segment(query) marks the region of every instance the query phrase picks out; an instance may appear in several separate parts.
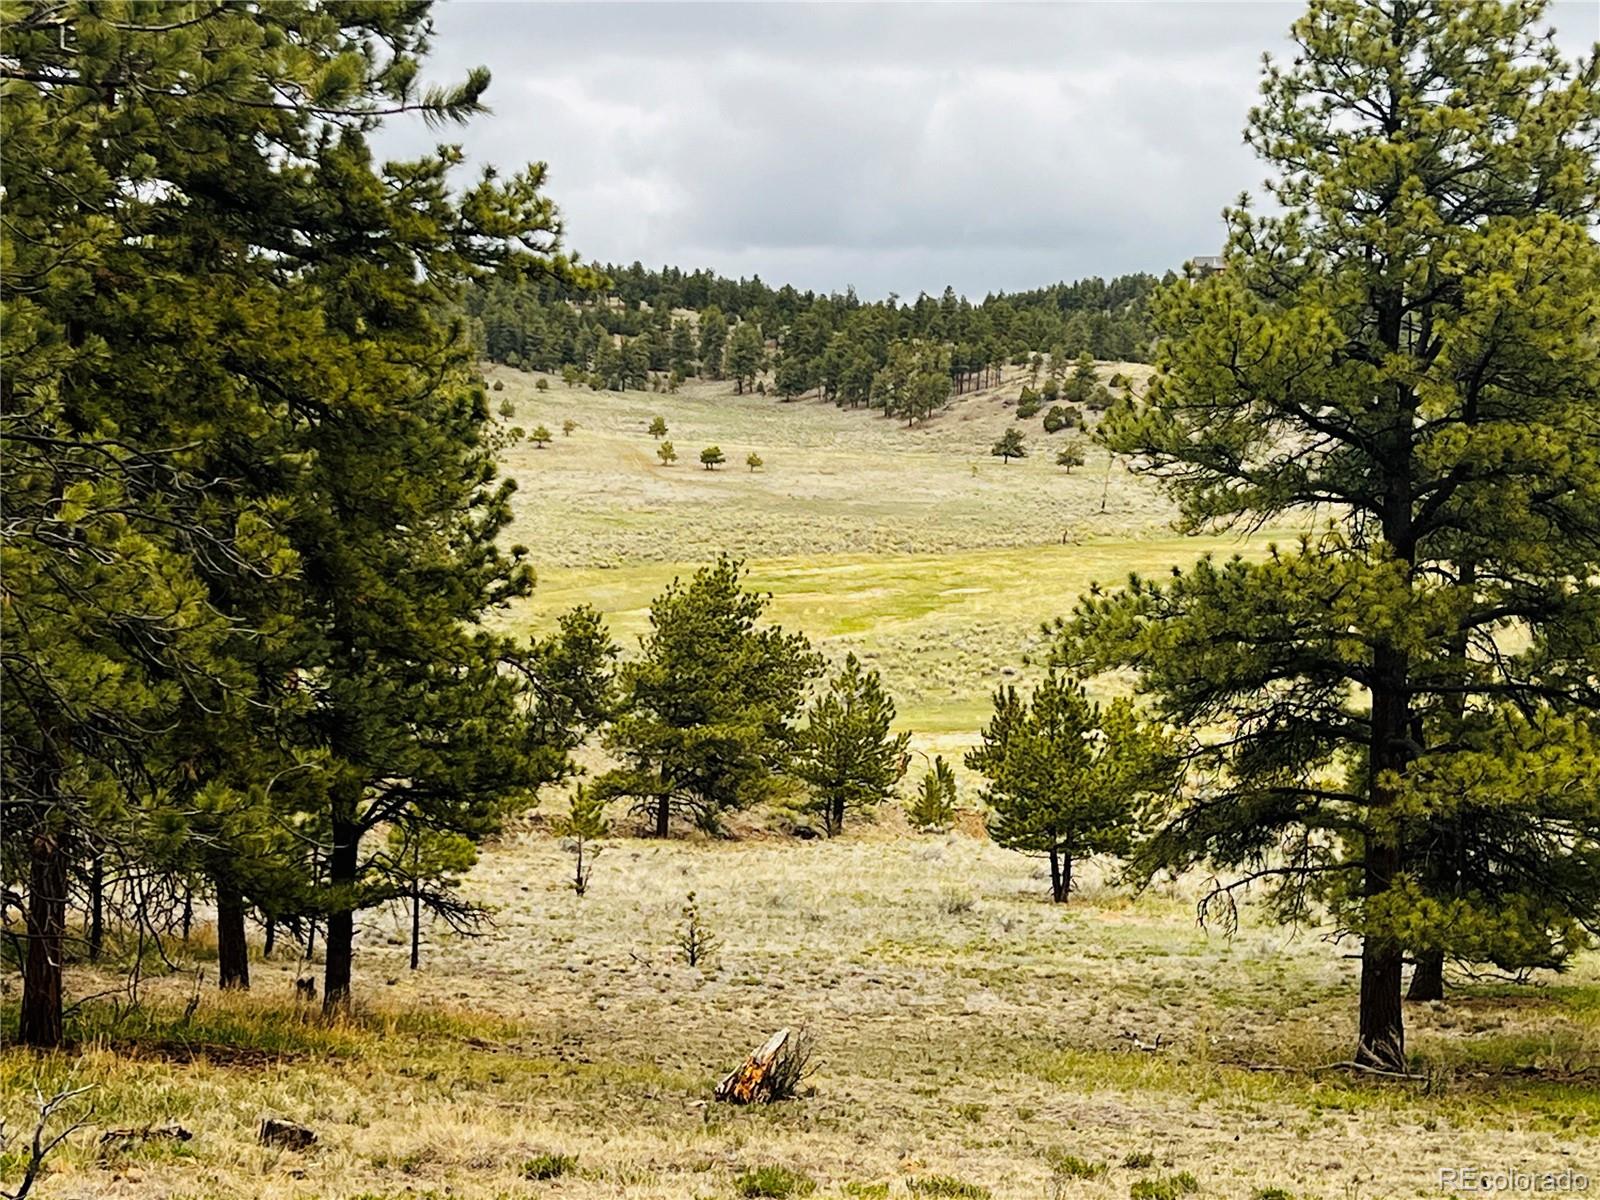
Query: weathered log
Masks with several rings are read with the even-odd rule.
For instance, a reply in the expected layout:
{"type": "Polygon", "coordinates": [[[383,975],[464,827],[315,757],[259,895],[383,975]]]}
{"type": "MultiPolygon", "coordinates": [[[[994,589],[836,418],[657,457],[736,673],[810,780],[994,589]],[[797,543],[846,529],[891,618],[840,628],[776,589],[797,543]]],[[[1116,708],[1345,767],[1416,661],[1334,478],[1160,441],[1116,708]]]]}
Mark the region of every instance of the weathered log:
{"type": "Polygon", "coordinates": [[[99,1140],[102,1154],[108,1154],[154,1140],[190,1141],[193,1135],[189,1130],[175,1123],[160,1125],[151,1125],[110,1129],[103,1132],[99,1140]]]}

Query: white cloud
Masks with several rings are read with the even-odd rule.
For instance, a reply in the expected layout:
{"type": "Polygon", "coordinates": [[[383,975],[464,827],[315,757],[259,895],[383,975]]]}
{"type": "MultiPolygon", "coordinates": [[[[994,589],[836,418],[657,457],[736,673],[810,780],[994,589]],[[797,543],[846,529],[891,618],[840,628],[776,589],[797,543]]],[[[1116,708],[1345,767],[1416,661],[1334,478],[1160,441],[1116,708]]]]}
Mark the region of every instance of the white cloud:
{"type": "MultiPolygon", "coordinates": [[[[1216,248],[1222,233],[1219,209],[1264,174],[1239,136],[1256,89],[1262,50],[1280,51],[1299,4],[1274,2],[1041,5],[544,5],[463,1],[439,6],[430,76],[448,79],[481,62],[493,70],[492,115],[458,135],[474,159],[512,168],[530,159],[547,160],[572,247],[593,260],[700,266],[828,291],[852,284],[865,296],[940,290],[948,281],[967,294],[1029,287],[1087,274],[1164,269],[1216,248]]],[[[390,147],[413,149],[426,138],[411,130],[384,135],[390,147]]]]}

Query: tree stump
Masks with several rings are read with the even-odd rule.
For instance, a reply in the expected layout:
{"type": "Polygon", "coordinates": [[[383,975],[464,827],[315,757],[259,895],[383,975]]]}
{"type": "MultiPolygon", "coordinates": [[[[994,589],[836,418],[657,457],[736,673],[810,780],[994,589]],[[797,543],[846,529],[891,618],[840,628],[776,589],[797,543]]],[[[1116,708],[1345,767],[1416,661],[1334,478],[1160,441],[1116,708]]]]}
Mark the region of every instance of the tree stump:
{"type": "Polygon", "coordinates": [[[262,1122],[259,1133],[260,1143],[298,1151],[308,1149],[318,1141],[316,1133],[308,1127],[280,1118],[267,1118],[262,1122]]]}
{"type": "Polygon", "coordinates": [[[779,1030],[716,1085],[714,1095],[717,1100],[738,1104],[767,1103],[792,1096],[801,1079],[807,1074],[810,1055],[810,1040],[784,1028],[779,1030]]]}

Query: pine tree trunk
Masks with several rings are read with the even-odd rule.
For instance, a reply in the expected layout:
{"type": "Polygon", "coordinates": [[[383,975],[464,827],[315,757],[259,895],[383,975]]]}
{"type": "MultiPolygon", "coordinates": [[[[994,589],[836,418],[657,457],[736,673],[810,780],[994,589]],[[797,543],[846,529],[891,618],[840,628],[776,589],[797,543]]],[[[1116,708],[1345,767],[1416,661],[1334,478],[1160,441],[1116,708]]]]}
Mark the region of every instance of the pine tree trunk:
{"type": "Polygon", "coordinates": [[[181,915],[181,938],[184,943],[188,943],[191,936],[193,917],[192,888],[186,886],[184,890],[181,915]]]}
{"type": "Polygon", "coordinates": [[[332,849],[328,862],[328,880],[334,899],[327,917],[325,941],[324,1012],[330,1014],[348,1010],[350,1004],[353,954],[354,911],[351,906],[358,865],[359,829],[354,821],[336,818],[332,825],[332,849]]]}
{"type": "Polygon", "coordinates": [[[66,917],[67,858],[60,835],[40,829],[33,837],[30,848],[29,893],[25,924],[27,943],[18,1036],[20,1044],[41,1048],[59,1047],[63,1039],[63,963],[66,917]]]}
{"type": "Polygon", "coordinates": [[[844,801],[842,797],[834,797],[830,803],[828,818],[828,832],[830,836],[839,834],[842,830],[842,826],[844,815],[844,801]]]}
{"type": "MultiPolygon", "coordinates": [[[[420,880],[414,879],[412,887],[411,937],[410,952],[410,969],[414,971],[420,967],[420,951],[421,901],[420,880]]],[[[581,842],[580,844],[580,872],[581,870],[581,842]]]]}
{"type": "MultiPolygon", "coordinates": [[[[1438,897],[1460,895],[1463,847],[1459,813],[1446,818],[1439,830],[1424,870],[1424,881],[1438,897]]],[[[1444,952],[1436,950],[1418,952],[1407,999],[1414,1002],[1443,1001],[1445,997],[1444,976],[1444,952]]],[[[1445,736],[1455,738],[1466,713],[1467,695],[1465,689],[1445,699],[1445,709],[1455,725],[1445,736]]],[[[1459,565],[1458,587],[1476,594],[1477,562],[1468,559],[1459,565]]],[[[1450,639],[1447,651],[1455,663],[1465,663],[1468,652],[1467,632],[1461,631],[1450,639]]],[[[1468,410],[1468,421],[1475,420],[1475,402],[1468,410]]]]}
{"type": "Polygon", "coordinates": [[[668,798],[664,795],[658,798],[656,810],[655,836],[664,839],[668,837],[669,827],[670,808],[668,798]]]}
{"type": "Polygon", "coordinates": [[[216,894],[218,971],[219,988],[226,989],[249,990],[248,947],[245,924],[245,903],[237,887],[229,880],[219,875],[213,879],[216,894]]]}
{"type": "Polygon", "coordinates": [[[90,916],[87,951],[89,960],[98,963],[102,957],[104,938],[104,853],[97,849],[92,858],[89,881],[89,898],[90,916]]]}
{"type": "Polygon", "coordinates": [[[1060,857],[1058,850],[1053,845],[1049,851],[1049,857],[1051,877],[1051,887],[1052,901],[1058,903],[1062,902],[1064,898],[1060,857]]]}
{"type": "Polygon", "coordinates": [[[1439,951],[1428,951],[1418,955],[1407,995],[1407,1000],[1415,1002],[1440,1001],[1444,999],[1443,953],[1439,951]]]}
{"type": "Polygon", "coordinates": [[[1062,858],[1062,877],[1060,903],[1069,903],[1072,884],[1073,860],[1069,854],[1063,853],[1062,858]]]}
{"type": "Polygon", "coordinates": [[[277,924],[275,920],[269,918],[265,923],[265,927],[263,947],[263,960],[270,959],[273,953],[275,946],[277,924]]]}
{"type": "MultiPolygon", "coordinates": [[[[1382,779],[1390,772],[1404,771],[1410,756],[1410,718],[1403,688],[1409,662],[1403,652],[1381,645],[1373,656],[1374,678],[1371,709],[1372,740],[1369,769],[1369,808],[1363,889],[1367,905],[1390,890],[1404,860],[1393,833],[1385,829],[1394,800],[1382,779]]],[[[1369,933],[1363,942],[1359,1008],[1359,1032],[1355,1061],[1378,1069],[1401,1072],[1406,1070],[1402,993],[1403,947],[1388,935],[1369,933]]]]}
{"type": "Polygon", "coordinates": [[[1400,948],[1388,939],[1370,937],[1363,943],[1359,1009],[1359,1029],[1356,1062],[1386,1071],[1404,1072],[1406,1068],[1401,982],[1403,957],[1400,948]]]}

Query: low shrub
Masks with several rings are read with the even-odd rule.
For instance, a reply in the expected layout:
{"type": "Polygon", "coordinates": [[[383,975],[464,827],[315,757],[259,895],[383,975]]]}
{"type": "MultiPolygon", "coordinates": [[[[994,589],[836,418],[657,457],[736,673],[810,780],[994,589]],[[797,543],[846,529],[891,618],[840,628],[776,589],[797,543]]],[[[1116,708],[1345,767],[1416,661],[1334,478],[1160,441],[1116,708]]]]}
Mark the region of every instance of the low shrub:
{"type": "Polygon", "coordinates": [[[544,1153],[523,1161],[521,1172],[524,1178],[532,1180],[548,1180],[558,1178],[571,1172],[576,1166],[576,1158],[568,1155],[544,1153]]]}
{"type": "Polygon", "coordinates": [[[977,1184],[967,1182],[951,1176],[929,1176],[907,1179],[907,1189],[912,1195],[919,1196],[956,1198],[960,1200],[987,1200],[991,1195],[989,1189],[977,1184]]]}
{"type": "Polygon", "coordinates": [[[747,1170],[735,1180],[735,1191],[742,1197],[778,1198],[807,1195],[815,1190],[816,1183],[809,1175],[781,1165],[767,1165],[747,1170]]]}
{"type": "Polygon", "coordinates": [[[1162,1176],[1136,1181],[1130,1189],[1131,1200],[1177,1200],[1200,1190],[1200,1183],[1190,1172],[1182,1172],[1175,1175],[1162,1176]]]}

